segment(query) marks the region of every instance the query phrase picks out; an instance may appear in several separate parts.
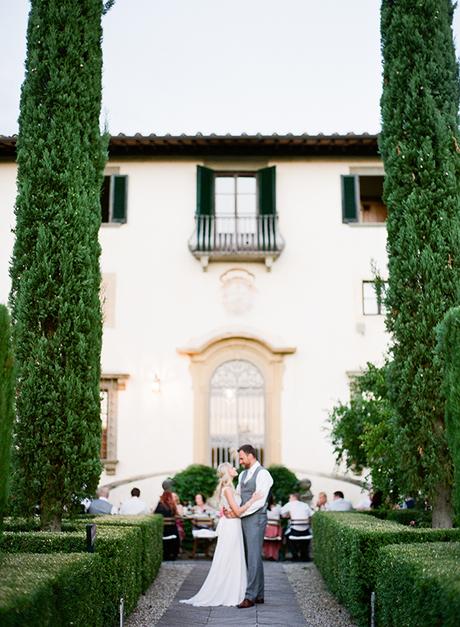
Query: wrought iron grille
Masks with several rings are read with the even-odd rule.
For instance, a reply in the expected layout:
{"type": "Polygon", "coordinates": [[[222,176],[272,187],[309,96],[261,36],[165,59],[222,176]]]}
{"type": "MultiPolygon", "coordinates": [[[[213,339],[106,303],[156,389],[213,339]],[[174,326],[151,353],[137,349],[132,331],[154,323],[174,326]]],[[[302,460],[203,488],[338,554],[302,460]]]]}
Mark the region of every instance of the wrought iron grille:
{"type": "Polygon", "coordinates": [[[265,432],[265,385],[263,377],[257,367],[247,360],[232,360],[224,363],[215,370],[210,385],[210,461],[213,467],[217,467],[221,462],[227,461],[235,464],[237,448],[241,445],[247,443],[252,444],[259,454],[259,459],[263,464],[265,432]]]}
{"type": "Polygon", "coordinates": [[[222,255],[226,255],[238,253],[278,253],[284,248],[284,242],[278,230],[278,215],[270,215],[248,216],[231,214],[227,215],[221,214],[217,216],[196,215],[195,219],[196,223],[196,229],[189,243],[191,251],[195,253],[216,253],[222,255]]]}

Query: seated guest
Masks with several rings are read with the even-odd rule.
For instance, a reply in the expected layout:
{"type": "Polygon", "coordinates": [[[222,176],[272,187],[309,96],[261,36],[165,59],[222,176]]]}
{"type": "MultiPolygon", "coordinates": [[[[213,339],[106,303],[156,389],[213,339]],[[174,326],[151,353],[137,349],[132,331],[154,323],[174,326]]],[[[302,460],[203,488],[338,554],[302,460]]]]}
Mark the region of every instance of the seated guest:
{"type": "Polygon", "coordinates": [[[282,533],[280,519],[281,506],[275,503],[272,495],[270,494],[267,501],[267,523],[264,534],[263,551],[263,556],[265,559],[278,561],[282,540],[282,533]]]}
{"type": "Polygon", "coordinates": [[[140,497],[140,490],[137,488],[133,488],[131,491],[131,498],[124,502],[121,506],[119,511],[120,515],[140,515],[148,513],[148,509],[146,504],[140,497]]]}
{"type": "MultiPolygon", "coordinates": [[[[163,532],[163,554],[165,560],[175,560],[179,552],[180,544],[179,532],[175,521],[164,525],[163,532]]],[[[160,514],[165,518],[175,518],[177,514],[177,509],[172,492],[164,491],[160,498],[154,513],[160,514]]]]}
{"type": "Polygon", "coordinates": [[[355,508],[356,510],[361,511],[367,511],[371,509],[372,502],[371,497],[371,493],[367,494],[369,495],[364,495],[361,499],[357,504],[355,508]]]}
{"type": "Polygon", "coordinates": [[[195,504],[192,509],[193,514],[200,515],[205,515],[213,513],[212,508],[206,504],[205,500],[202,494],[199,493],[195,495],[195,504]]]}
{"type": "Polygon", "coordinates": [[[110,514],[116,514],[116,508],[109,502],[108,497],[110,492],[108,487],[103,486],[98,489],[96,493],[97,498],[92,500],[87,510],[89,514],[97,515],[110,514]]]}
{"type": "Polygon", "coordinates": [[[411,509],[415,508],[415,500],[413,497],[409,496],[407,498],[406,496],[401,506],[402,509],[411,509]]]}
{"type": "Polygon", "coordinates": [[[293,560],[310,561],[309,552],[311,533],[309,523],[311,517],[314,513],[308,505],[300,500],[298,493],[292,493],[289,498],[289,502],[281,508],[281,516],[290,518],[291,522],[286,533],[288,540],[288,544],[293,560]],[[295,521],[302,521],[301,523],[295,521]]]}
{"type": "Polygon", "coordinates": [[[328,511],[350,511],[354,509],[350,501],[345,500],[343,491],[335,491],[333,494],[333,502],[329,504],[328,511]]]}
{"type": "Polygon", "coordinates": [[[317,511],[327,511],[329,507],[328,508],[327,496],[326,492],[322,491],[318,493],[318,498],[316,503],[316,507],[317,511]]]}

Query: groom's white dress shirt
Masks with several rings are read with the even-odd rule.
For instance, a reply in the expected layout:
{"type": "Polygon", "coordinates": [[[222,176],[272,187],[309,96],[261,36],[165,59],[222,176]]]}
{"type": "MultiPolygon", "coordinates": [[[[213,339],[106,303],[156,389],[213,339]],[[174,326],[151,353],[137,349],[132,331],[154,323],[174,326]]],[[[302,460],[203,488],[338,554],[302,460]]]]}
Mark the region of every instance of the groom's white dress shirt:
{"type": "MultiPolygon", "coordinates": [[[[268,471],[264,468],[262,468],[256,478],[256,491],[262,494],[261,498],[255,501],[241,516],[242,517],[255,513],[258,510],[263,507],[267,499],[270,489],[273,484],[273,479],[268,471]]],[[[245,483],[250,480],[256,470],[260,466],[260,462],[255,462],[248,470],[245,479],[246,479],[245,483]]],[[[243,471],[239,476],[237,492],[240,496],[241,493],[241,488],[242,478],[245,471],[243,471]]]]}

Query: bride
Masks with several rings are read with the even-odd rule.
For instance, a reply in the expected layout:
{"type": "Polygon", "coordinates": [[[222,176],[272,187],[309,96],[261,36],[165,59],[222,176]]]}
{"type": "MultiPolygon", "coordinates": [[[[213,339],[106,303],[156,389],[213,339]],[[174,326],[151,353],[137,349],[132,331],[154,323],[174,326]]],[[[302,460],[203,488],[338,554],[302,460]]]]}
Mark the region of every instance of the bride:
{"type": "Polygon", "coordinates": [[[219,465],[218,470],[219,481],[216,491],[216,496],[221,507],[232,510],[236,517],[232,518],[221,517],[217,529],[218,539],[211,567],[207,577],[198,593],[190,599],[182,600],[180,602],[198,606],[236,606],[244,599],[247,582],[247,575],[241,523],[239,516],[247,510],[253,502],[260,498],[260,493],[256,491],[244,506],[240,507],[240,497],[236,493],[233,486],[233,479],[238,475],[236,470],[228,461],[219,465]]]}

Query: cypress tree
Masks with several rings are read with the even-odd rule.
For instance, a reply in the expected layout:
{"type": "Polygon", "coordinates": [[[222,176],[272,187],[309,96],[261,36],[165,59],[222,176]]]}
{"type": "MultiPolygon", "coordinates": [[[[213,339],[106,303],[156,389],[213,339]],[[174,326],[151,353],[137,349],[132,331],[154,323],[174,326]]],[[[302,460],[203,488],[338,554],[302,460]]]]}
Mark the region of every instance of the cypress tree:
{"type": "Polygon", "coordinates": [[[14,343],[17,366],[17,424],[15,434],[17,485],[23,507],[27,512],[39,506],[42,529],[59,530],[63,511],[83,496],[95,490],[100,474],[100,391],[101,315],[99,297],[100,280],[98,231],[100,224],[100,193],[107,146],[99,127],[102,64],[101,31],[102,0],[32,0],[28,24],[26,73],[21,95],[18,143],[18,192],[16,204],[16,236],[11,269],[12,286],[11,299],[14,343]]]}
{"type": "Polygon", "coordinates": [[[459,90],[458,71],[451,28],[454,7],[450,0],[382,0],[381,22],[383,62],[382,127],[380,146],[385,168],[384,198],[389,211],[388,223],[389,286],[387,296],[387,328],[392,336],[392,360],[389,379],[389,395],[397,416],[399,453],[403,468],[402,485],[408,494],[427,494],[433,509],[433,526],[450,526],[452,521],[451,494],[452,467],[446,439],[444,414],[445,402],[441,384],[442,374],[436,359],[436,327],[450,308],[457,303],[460,274],[459,200],[460,148],[458,129],[459,90]]]}
{"type": "Polygon", "coordinates": [[[456,306],[448,311],[438,329],[438,349],[443,375],[443,390],[446,400],[445,419],[448,444],[452,457],[454,474],[453,491],[453,502],[456,516],[460,518],[460,307],[456,306]]]}
{"type": "Polygon", "coordinates": [[[1,526],[6,503],[10,473],[10,463],[11,439],[14,416],[13,407],[13,394],[14,390],[13,367],[13,357],[11,343],[11,338],[10,319],[7,309],[4,305],[0,305],[0,528],[1,526]]]}

